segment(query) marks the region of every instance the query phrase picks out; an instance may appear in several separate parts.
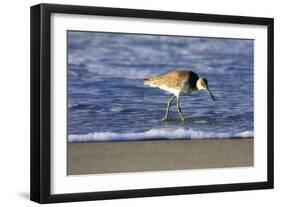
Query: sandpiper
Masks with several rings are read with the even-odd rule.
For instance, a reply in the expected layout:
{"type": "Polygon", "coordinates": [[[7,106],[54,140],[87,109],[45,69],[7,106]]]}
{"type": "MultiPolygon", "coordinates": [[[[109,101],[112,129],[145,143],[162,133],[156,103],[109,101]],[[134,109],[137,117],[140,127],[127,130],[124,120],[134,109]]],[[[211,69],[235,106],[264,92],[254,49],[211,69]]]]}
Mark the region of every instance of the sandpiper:
{"type": "Polygon", "coordinates": [[[181,111],[181,109],[179,105],[179,99],[180,95],[190,93],[194,91],[199,91],[203,90],[207,91],[213,100],[215,101],[215,98],[209,88],[207,79],[203,78],[199,78],[199,77],[195,72],[191,71],[172,71],[161,75],[144,79],[144,85],[146,85],[152,87],[157,87],[163,90],[173,94],[171,98],[168,100],[166,112],[165,116],[162,120],[167,120],[171,102],[173,101],[176,96],[177,100],[177,110],[182,120],[183,121],[184,121],[184,117],[181,111]]]}

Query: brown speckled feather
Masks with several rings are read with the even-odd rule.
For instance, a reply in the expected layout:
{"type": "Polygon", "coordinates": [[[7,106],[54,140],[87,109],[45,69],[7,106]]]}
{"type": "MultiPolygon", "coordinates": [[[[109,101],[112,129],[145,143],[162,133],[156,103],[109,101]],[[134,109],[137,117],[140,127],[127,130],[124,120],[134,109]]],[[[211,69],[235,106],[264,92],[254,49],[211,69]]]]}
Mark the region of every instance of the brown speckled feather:
{"type": "Polygon", "coordinates": [[[165,86],[171,88],[180,89],[184,87],[186,83],[187,84],[188,84],[190,88],[195,88],[196,86],[196,82],[198,79],[198,75],[195,73],[191,71],[173,71],[162,75],[145,79],[146,84],[153,84],[157,86],[165,86]]]}

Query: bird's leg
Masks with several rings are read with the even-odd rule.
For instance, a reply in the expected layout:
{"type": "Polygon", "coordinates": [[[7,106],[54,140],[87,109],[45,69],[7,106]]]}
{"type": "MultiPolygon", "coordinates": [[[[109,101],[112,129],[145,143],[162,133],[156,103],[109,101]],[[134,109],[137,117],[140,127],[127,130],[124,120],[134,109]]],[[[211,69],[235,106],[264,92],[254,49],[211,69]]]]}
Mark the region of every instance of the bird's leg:
{"type": "Polygon", "coordinates": [[[171,103],[175,97],[175,95],[174,95],[168,100],[167,107],[165,117],[164,116],[163,120],[167,120],[168,114],[169,114],[169,110],[171,103]]]}
{"type": "Polygon", "coordinates": [[[180,115],[180,116],[182,120],[183,122],[184,120],[184,118],[182,114],[181,109],[179,105],[179,96],[177,96],[177,110],[180,115]]]}

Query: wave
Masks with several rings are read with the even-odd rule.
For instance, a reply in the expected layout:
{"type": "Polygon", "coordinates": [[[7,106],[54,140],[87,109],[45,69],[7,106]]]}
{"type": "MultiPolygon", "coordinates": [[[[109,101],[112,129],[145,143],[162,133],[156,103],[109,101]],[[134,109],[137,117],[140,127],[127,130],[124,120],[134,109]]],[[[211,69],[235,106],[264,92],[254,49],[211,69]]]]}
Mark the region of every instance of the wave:
{"type": "MultiPolygon", "coordinates": [[[[68,57],[68,63],[73,70],[86,69],[91,73],[102,76],[107,76],[128,79],[141,79],[157,75],[176,69],[190,69],[195,70],[199,73],[211,73],[215,74],[222,73],[232,73],[237,71],[237,67],[252,67],[251,56],[253,53],[253,40],[248,40],[190,37],[161,36],[149,35],[136,35],[93,32],[69,32],[68,44],[69,48],[68,57]],[[235,65],[235,70],[229,70],[231,65],[235,65]]],[[[242,69],[238,71],[246,71],[242,69]]]]}
{"type": "Polygon", "coordinates": [[[68,142],[81,142],[116,141],[126,141],[149,140],[164,140],[162,139],[168,140],[191,139],[210,139],[233,138],[245,138],[254,136],[254,131],[245,131],[238,133],[208,132],[200,131],[196,131],[192,129],[178,129],[174,130],[166,129],[153,129],[143,132],[118,133],[110,132],[97,132],[86,134],[72,134],[68,135],[68,142]]]}

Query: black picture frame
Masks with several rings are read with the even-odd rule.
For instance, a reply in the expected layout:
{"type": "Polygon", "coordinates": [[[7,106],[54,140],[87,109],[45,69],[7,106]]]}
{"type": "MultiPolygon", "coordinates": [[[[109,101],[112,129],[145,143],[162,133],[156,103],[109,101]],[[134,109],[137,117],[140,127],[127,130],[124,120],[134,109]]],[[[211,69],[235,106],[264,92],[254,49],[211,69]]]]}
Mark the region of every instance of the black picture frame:
{"type": "Polygon", "coordinates": [[[48,4],[40,4],[31,7],[31,35],[30,39],[31,45],[31,145],[30,159],[31,161],[30,188],[30,200],[40,203],[46,203],[63,202],[96,200],[126,198],[187,194],[236,191],[262,189],[271,189],[274,185],[274,156],[273,137],[274,127],[273,123],[274,117],[273,99],[274,91],[273,57],[274,33],[274,20],[270,18],[203,14],[161,11],[112,8],[48,4]],[[268,116],[267,125],[268,129],[267,134],[267,181],[263,182],[255,182],[231,184],[208,185],[198,186],[174,187],[146,189],[78,193],[68,194],[51,194],[51,179],[50,175],[51,165],[50,153],[51,147],[50,138],[51,122],[50,105],[51,97],[50,82],[51,78],[50,69],[50,34],[51,30],[50,15],[53,13],[59,13],[123,17],[158,19],[202,22],[219,23],[231,23],[236,24],[259,25],[267,26],[267,39],[268,43],[267,52],[267,78],[267,92],[268,116]]]}

